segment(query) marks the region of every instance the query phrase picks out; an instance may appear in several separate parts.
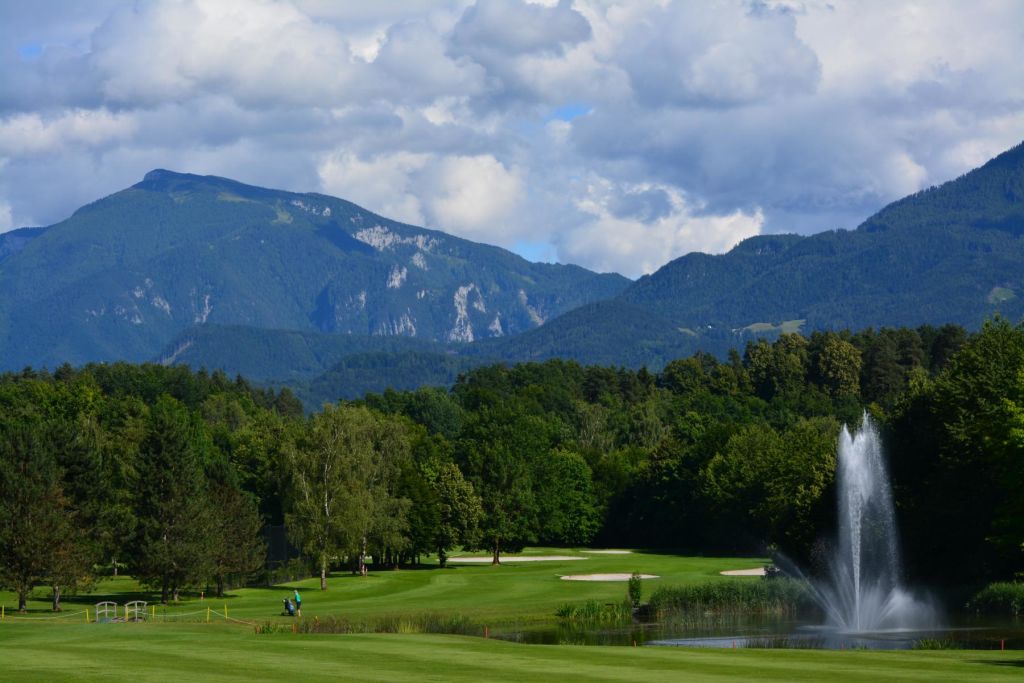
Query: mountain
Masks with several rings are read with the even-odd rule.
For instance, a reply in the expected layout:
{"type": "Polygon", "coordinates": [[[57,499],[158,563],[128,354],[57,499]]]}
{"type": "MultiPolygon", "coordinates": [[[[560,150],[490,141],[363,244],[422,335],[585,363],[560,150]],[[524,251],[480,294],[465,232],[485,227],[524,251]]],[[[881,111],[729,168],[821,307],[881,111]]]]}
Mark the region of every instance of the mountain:
{"type": "Polygon", "coordinates": [[[350,356],[371,353],[395,354],[412,353],[443,354],[447,347],[440,343],[404,336],[372,336],[328,333],[315,331],[280,330],[234,325],[227,326],[208,323],[189,327],[178,335],[154,361],[165,365],[185,364],[195,368],[220,368],[258,382],[272,381],[294,383],[316,378],[350,356]]]}
{"type": "MultiPolygon", "coordinates": [[[[70,218],[35,235],[0,262],[0,369],[120,359],[134,361],[173,357],[189,327],[204,324],[361,337],[408,337],[441,344],[518,334],[585,303],[615,296],[630,283],[623,276],[597,274],[575,266],[531,263],[503,249],[392,221],[343,200],[319,194],[301,194],[254,187],[228,179],[155,170],[134,186],[79,209],[70,218]]],[[[230,344],[231,333],[216,332],[230,344]]],[[[237,344],[218,353],[238,352],[237,344]]],[[[266,353],[284,355],[284,348],[266,353]]]]}
{"type": "Polygon", "coordinates": [[[869,326],[959,323],[972,328],[997,311],[1016,318],[1024,312],[1024,193],[1024,145],[1019,145],[958,179],[908,197],[887,206],[852,231],[830,231],[808,236],[761,236],[748,239],[723,256],[691,254],[672,261],[653,274],[637,281],[620,298],[687,327],[721,323],[739,329],[758,323],[804,320],[808,328],[860,328],[869,326]]]}
{"type": "MultiPolygon", "coordinates": [[[[638,280],[615,298],[587,303],[520,334],[450,346],[444,356],[439,349],[377,349],[372,360],[343,355],[344,349],[325,356],[317,377],[315,364],[308,364],[302,391],[308,401],[349,395],[360,387],[405,386],[411,376],[429,383],[451,376],[451,352],[474,361],[494,360],[517,362],[562,357],[590,363],[659,369],[668,361],[701,350],[721,355],[753,338],[803,330],[956,323],[972,328],[997,311],[1015,319],[1024,313],[1024,146],[1018,146],[958,179],[892,203],[851,231],[831,231],[810,236],[768,235],[748,239],[724,255],[689,254],[638,280]],[[372,379],[363,370],[368,363],[376,370],[372,379]]],[[[225,350],[242,347],[228,339],[209,340],[193,349],[204,358],[226,361],[230,353],[213,353],[218,343],[225,350]]],[[[288,376],[280,365],[277,377],[288,376]]]]}
{"type": "Polygon", "coordinates": [[[220,368],[272,383],[290,383],[313,408],[322,400],[356,396],[367,390],[449,382],[459,373],[483,363],[569,358],[588,363],[659,368],[670,360],[701,350],[721,355],[753,338],[790,331],[956,323],[972,328],[997,311],[1015,320],[1024,314],[1024,148],[1021,144],[962,177],[890,204],[852,231],[750,237],[724,255],[688,254],[633,283],[617,275],[600,275],[572,266],[532,264],[504,250],[384,219],[341,199],[255,188],[226,179],[153,171],[139,184],[83,208],[60,224],[0,238],[0,368],[120,358],[220,368]]]}
{"type": "Polygon", "coordinates": [[[1016,320],[1024,314],[1024,143],[959,178],[892,203],[851,231],[830,231],[809,236],[767,235],[749,238],[724,255],[690,253],[637,280],[610,304],[606,302],[585,305],[517,338],[483,344],[502,348],[491,353],[505,358],[567,356],[585,362],[608,362],[659,367],[668,352],[685,356],[699,349],[720,355],[754,337],[775,335],[786,331],[957,323],[973,329],[997,312],[1016,320]]]}
{"type": "Polygon", "coordinates": [[[30,241],[44,232],[46,228],[20,228],[3,233],[0,233],[0,262],[22,250],[30,241]]]}

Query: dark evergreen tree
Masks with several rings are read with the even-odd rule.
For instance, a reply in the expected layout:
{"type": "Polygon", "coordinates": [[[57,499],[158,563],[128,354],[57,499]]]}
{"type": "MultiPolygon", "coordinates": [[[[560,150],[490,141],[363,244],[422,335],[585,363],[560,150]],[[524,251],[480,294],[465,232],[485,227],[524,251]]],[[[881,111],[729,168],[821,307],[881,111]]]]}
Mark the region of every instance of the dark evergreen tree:
{"type": "Polygon", "coordinates": [[[212,549],[216,537],[205,472],[209,446],[202,425],[191,417],[183,405],[168,395],[157,400],[150,413],[140,451],[136,503],[135,507],[138,525],[133,551],[132,570],[142,582],[160,588],[162,604],[177,598],[181,588],[198,584],[212,574],[212,549]]]}

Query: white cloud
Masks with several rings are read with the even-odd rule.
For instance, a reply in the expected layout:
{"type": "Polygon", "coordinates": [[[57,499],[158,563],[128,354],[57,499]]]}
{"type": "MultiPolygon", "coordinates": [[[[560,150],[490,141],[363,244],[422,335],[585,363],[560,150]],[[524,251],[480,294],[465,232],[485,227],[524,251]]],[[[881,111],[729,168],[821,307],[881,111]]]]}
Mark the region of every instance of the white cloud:
{"type": "Polygon", "coordinates": [[[725,0],[715,5],[657,0],[383,0],[367,3],[320,0],[52,0],[46,3],[0,3],[0,90],[0,189],[9,223],[30,216],[45,224],[62,219],[80,205],[137,181],[152,167],[224,175],[260,185],[335,193],[392,218],[448,230],[469,238],[544,253],[594,268],[643,273],[690,250],[720,251],[751,233],[853,227],[883,204],[917,189],[955,177],[1024,139],[1024,6],[1015,0],[919,0],[837,3],[830,0],[725,0]]]}
{"type": "Polygon", "coordinates": [[[339,151],[327,156],[319,165],[320,185],[324,192],[347,198],[383,216],[412,224],[423,224],[425,219],[418,197],[411,192],[412,175],[423,169],[430,159],[429,155],[421,154],[399,153],[363,160],[351,152],[339,151]]]}
{"type": "Polygon", "coordinates": [[[16,227],[13,222],[11,203],[0,199],[0,233],[6,232],[16,227]]]}
{"type": "Polygon", "coordinates": [[[436,225],[446,230],[471,239],[509,245],[513,243],[517,235],[514,212],[525,197],[525,181],[518,170],[508,168],[491,155],[452,156],[441,159],[430,178],[430,197],[427,202],[436,225]]]}
{"type": "Polygon", "coordinates": [[[58,151],[74,145],[89,147],[106,146],[114,142],[127,140],[137,131],[138,125],[136,118],[132,113],[113,113],[105,109],[91,110],[76,109],[63,112],[54,117],[45,117],[37,113],[16,114],[0,120],[0,155],[17,156],[58,151]]]}
{"type": "Polygon", "coordinates": [[[350,51],[342,36],[331,26],[317,23],[290,3],[267,0],[183,0],[175,2],[151,2],[132,4],[114,13],[92,37],[93,48],[87,60],[100,75],[102,93],[115,102],[130,104],[175,101],[209,92],[226,92],[247,104],[269,106],[291,103],[308,105],[341,100],[355,77],[350,51]]]}
{"type": "Polygon", "coordinates": [[[723,215],[702,214],[699,207],[691,206],[678,190],[670,187],[645,185],[621,187],[604,178],[594,177],[588,183],[586,195],[578,201],[577,207],[590,218],[575,229],[568,232],[558,241],[560,249],[577,260],[590,263],[599,271],[615,271],[634,276],[650,273],[665,263],[667,254],[679,255],[695,251],[722,253],[742,240],[760,233],[765,218],[759,209],[749,213],[737,210],[723,215]],[[620,211],[624,199],[646,199],[653,195],[661,196],[665,204],[663,210],[620,211]]]}
{"type": "Polygon", "coordinates": [[[396,220],[438,228],[471,239],[512,246],[520,235],[514,214],[524,198],[525,183],[518,170],[508,168],[491,155],[466,156],[458,155],[449,156],[400,152],[363,158],[347,150],[339,150],[324,157],[318,168],[321,189],[325,192],[345,197],[377,213],[396,220]]]}

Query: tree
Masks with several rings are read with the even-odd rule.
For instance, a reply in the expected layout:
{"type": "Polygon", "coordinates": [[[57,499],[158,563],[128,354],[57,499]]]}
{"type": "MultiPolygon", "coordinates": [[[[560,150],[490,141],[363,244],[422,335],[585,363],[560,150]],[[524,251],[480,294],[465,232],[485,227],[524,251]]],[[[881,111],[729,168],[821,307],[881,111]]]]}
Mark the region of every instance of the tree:
{"type": "Polygon", "coordinates": [[[489,406],[478,411],[468,422],[456,450],[460,453],[460,469],[466,473],[481,499],[482,509],[480,544],[491,550],[493,564],[500,564],[501,550],[516,550],[535,540],[538,527],[538,513],[534,487],[534,464],[550,450],[556,437],[558,428],[555,422],[519,412],[521,407],[513,404],[499,407],[489,406]]]}
{"type": "Polygon", "coordinates": [[[159,586],[163,605],[172,597],[177,601],[180,588],[201,581],[211,573],[212,542],[215,537],[204,466],[207,447],[201,421],[192,418],[185,407],[175,399],[165,395],[158,400],[151,410],[140,452],[138,493],[136,507],[138,523],[133,568],[137,577],[145,583],[159,586]]]}
{"type": "Polygon", "coordinates": [[[88,571],[89,562],[81,543],[83,535],[75,523],[75,517],[63,492],[50,430],[40,422],[15,424],[0,422],[0,583],[12,588],[17,594],[19,611],[26,611],[27,596],[34,586],[47,581],[55,588],[53,609],[60,610],[60,586],[88,571]]]}
{"type": "Polygon", "coordinates": [[[792,428],[780,434],[767,425],[747,424],[731,437],[723,449],[710,461],[702,474],[705,490],[719,516],[727,522],[726,533],[739,537],[745,535],[766,543],[787,543],[802,551],[819,534],[813,523],[813,516],[825,492],[834,479],[836,443],[838,424],[831,418],[800,419],[792,428]]]}
{"type": "Polygon", "coordinates": [[[599,519],[592,490],[591,472],[586,462],[579,454],[555,448],[539,466],[537,499],[538,517],[541,522],[540,535],[541,541],[575,546],[588,544],[599,529],[599,519]]]}
{"type": "Polygon", "coordinates": [[[748,343],[745,354],[745,364],[757,395],[766,400],[783,393],[799,391],[805,382],[809,361],[807,340],[797,334],[783,334],[771,345],[762,339],[754,343],[748,343]]]}
{"type": "Polygon", "coordinates": [[[263,524],[252,496],[242,491],[229,481],[212,484],[210,495],[212,519],[211,530],[213,537],[211,560],[211,570],[215,581],[217,597],[223,597],[226,583],[230,575],[245,576],[262,566],[266,553],[266,548],[260,534],[263,524]]]}
{"type": "Polygon", "coordinates": [[[375,532],[382,545],[395,542],[395,535],[405,532],[407,502],[394,495],[395,487],[404,459],[409,457],[409,442],[403,423],[382,418],[366,408],[347,406],[325,406],[324,411],[311,419],[308,428],[286,452],[290,473],[292,497],[286,520],[293,539],[316,563],[320,573],[321,590],[326,590],[331,558],[348,553],[356,554],[358,571],[365,574],[367,550],[375,532]]]}
{"type": "Polygon", "coordinates": [[[480,499],[476,494],[472,484],[463,477],[462,473],[454,463],[447,462],[441,464],[431,476],[430,481],[438,506],[438,521],[433,541],[441,567],[447,567],[447,550],[458,544],[472,546],[476,544],[478,536],[478,528],[482,512],[480,499]]]}
{"type": "Polygon", "coordinates": [[[832,397],[855,396],[860,392],[861,353],[854,345],[832,333],[827,333],[816,360],[816,372],[818,380],[832,397]]]}

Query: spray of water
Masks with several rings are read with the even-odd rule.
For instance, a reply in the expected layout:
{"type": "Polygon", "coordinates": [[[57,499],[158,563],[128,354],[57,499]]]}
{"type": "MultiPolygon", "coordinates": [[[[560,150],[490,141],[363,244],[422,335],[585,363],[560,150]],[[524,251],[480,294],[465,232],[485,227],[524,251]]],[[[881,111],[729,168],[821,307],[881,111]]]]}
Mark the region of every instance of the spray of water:
{"type": "Polygon", "coordinates": [[[816,600],[825,612],[829,626],[843,631],[854,632],[933,628],[937,626],[938,612],[929,601],[915,597],[901,583],[901,568],[891,489],[885,466],[879,433],[866,412],[861,429],[852,435],[845,425],[839,438],[837,473],[839,526],[838,543],[830,562],[829,581],[812,583],[816,600]]]}

